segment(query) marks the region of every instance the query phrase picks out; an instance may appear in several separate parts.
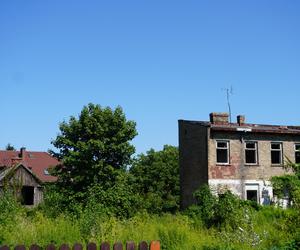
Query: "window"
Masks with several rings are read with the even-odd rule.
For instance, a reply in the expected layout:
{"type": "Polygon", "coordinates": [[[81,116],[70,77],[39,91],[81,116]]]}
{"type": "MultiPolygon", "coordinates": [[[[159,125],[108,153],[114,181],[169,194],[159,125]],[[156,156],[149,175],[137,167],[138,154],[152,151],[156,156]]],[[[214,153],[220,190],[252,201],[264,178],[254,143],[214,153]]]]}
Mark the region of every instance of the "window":
{"type": "Polygon", "coordinates": [[[229,142],[227,141],[217,141],[216,144],[216,149],[217,163],[222,164],[229,164],[229,142]]]}
{"type": "Polygon", "coordinates": [[[245,142],[245,163],[248,164],[253,164],[253,165],[258,163],[257,160],[257,142],[245,142]]]}
{"type": "Polygon", "coordinates": [[[259,185],[257,184],[246,184],[245,187],[245,199],[248,200],[252,201],[259,202],[259,185]]]}
{"type": "Polygon", "coordinates": [[[271,145],[271,164],[274,165],[278,165],[282,164],[282,143],[278,143],[272,142],[271,145]]]}
{"type": "Polygon", "coordinates": [[[246,193],[246,200],[248,200],[258,202],[257,196],[258,198],[257,190],[247,190],[246,193]]]}
{"type": "Polygon", "coordinates": [[[295,144],[295,163],[300,163],[300,142],[299,144],[295,144]]]}

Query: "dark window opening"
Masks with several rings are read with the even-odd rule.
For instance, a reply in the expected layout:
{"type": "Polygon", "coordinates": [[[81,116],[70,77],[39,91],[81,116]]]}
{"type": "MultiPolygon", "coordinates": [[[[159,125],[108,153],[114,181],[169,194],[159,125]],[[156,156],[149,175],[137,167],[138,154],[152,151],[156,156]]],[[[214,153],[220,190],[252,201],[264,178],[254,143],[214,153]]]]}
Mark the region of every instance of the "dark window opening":
{"type": "Polygon", "coordinates": [[[33,205],[34,203],[34,187],[30,186],[23,186],[21,191],[22,199],[21,201],[22,205],[33,205]]]}
{"type": "Polygon", "coordinates": [[[300,144],[296,144],[295,147],[295,163],[300,163],[300,144]]]}
{"type": "Polygon", "coordinates": [[[252,201],[258,202],[257,197],[257,190],[247,190],[246,193],[246,199],[252,201]]]}
{"type": "Polygon", "coordinates": [[[276,151],[272,151],[271,154],[271,163],[274,164],[281,164],[281,156],[280,152],[276,151]]]}
{"type": "Polygon", "coordinates": [[[282,144],[280,143],[271,143],[271,164],[282,164],[282,144]]]}
{"type": "Polygon", "coordinates": [[[248,164],[257,164],[257,146],[256,142],[246,142],[245,145],[245,163],[248,164]]]}
{"type": "Polygon", "coordinates": [[[226,140],[225,142],[223,141],[218,141],[217,144],[217,148],[216,152],[217,156],[217,163],[228,164],[229,162],[228,143],[229,144],[226,140]]]}

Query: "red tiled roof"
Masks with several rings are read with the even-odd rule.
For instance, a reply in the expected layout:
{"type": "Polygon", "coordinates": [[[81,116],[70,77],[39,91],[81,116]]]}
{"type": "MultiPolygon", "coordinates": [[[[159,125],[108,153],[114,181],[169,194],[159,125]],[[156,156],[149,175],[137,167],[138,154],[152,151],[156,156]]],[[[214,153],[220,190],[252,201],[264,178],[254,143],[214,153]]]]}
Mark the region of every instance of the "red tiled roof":
{"type": "Polygon", "coordinates": [[[20,154],[20,151],[6,151],[0,150],[0,166],[4,166],[9,167],[13,166],[17,163],[21,163],[23,164],[28,168],[43,182],[52,182],[57,180],[57,177],[52,176],[48,174],[46,170],[59,164],[60,162],[46,152],[23,151],[23,158],[20,154]]]}

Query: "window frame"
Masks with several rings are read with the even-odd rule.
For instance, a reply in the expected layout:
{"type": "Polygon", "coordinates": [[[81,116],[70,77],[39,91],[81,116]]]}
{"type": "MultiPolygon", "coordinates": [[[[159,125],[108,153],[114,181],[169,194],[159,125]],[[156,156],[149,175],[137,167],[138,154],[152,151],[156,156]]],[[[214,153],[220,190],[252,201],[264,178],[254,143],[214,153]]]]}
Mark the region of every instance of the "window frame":
{"type": "Polygon", "coordinates": [[[271,164],[273,166],[282,166],[283,164],[283,144],[282,142],[278,142],[274,141],[275,142],[271,142],[270,144],[270,148],[271,164]],[[272,163],[272,151],[279,152],[280,152],[280,163],[272,163]],[[280,145],[280,149],[272,149],[272,144],[276,144],[280,145]]]}
{"type": "Polygon", "coordinates": [[[258,142],[256,141],[250,141],[246,140],[248,141],[244,141],[244,165],[256,166],[259,165],[258,150],[258,142]],[[246,153],[247,149],[249,151],[255,151],[255,158],[256,162],[254,163],[247,163],[246,160],[246,153]],[[254,149],[248,148],[246,147],[247,143],[254,143],[255,147],[254,149]]]}
{"type": "Polygon", "coordinates": [[[295,162],[296,164],[300,164],[300,162],[297,163],[296,160],[297,159],[296,154],[298,152],[300,152],[300,148],[299,147],[298,151],[296,147],[299,146],[300,147],[300,141],[298,144],[298,142],[294,144],[294,152],[295,162]]]}
{"type": "Polygon", "coordinates": [[[216,140],[215,146],[216,148],[216,164],[219,165],[230,165],[230,141],[228,140],[224,140],[220,139],[222,140],[216,140]],[[226,149],[227,151],[227,162],[218,162],[218,150],[224,150],[226,149]],[[228,147],[224,148],[218,147],[218,144],[219,142],[224,143],[226,143],[226,145],[228,147]]]}

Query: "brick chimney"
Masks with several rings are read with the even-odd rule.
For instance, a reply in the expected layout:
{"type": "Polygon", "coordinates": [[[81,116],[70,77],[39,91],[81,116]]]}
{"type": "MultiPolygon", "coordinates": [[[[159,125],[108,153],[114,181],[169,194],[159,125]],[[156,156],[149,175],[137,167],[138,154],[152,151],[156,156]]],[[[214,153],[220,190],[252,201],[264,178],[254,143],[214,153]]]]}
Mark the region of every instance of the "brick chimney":
{"type": "Polygon", "coordinates": [[[214,113],[210,113],[210,122],[214,124],[224,124],[228,123],[228,119],[229,115],[228,113],[224,113],[212,112],[214,113]]]}
{"type": "Polygon", "coordinates": [[[237,122],[240,126],[245,124],[245,116],[243,115],[238,115],[237,118],[237,122]]]}

